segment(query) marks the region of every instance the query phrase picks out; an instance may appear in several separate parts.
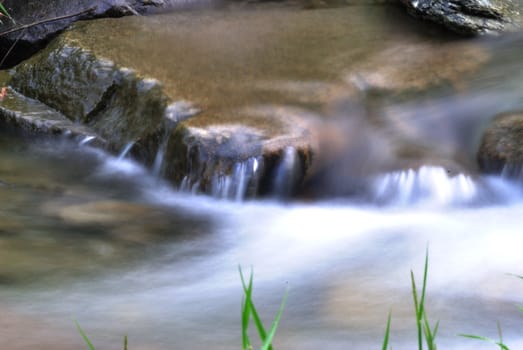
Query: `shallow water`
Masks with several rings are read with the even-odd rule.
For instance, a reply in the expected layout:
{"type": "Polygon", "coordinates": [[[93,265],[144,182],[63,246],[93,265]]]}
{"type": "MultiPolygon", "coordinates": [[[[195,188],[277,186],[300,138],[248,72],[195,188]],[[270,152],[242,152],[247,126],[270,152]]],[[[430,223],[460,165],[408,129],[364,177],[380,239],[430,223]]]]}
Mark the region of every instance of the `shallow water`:
{"type": "MultiPolygon", "coordinates": [[[[477,193],[496,193],[495,200],[486,194],[463,202],[458,190],[445,200],[437,190],[451,186],[453,179],[439,176],[440,169],[428,167],[418,173],[415,187],[434,191],[407,192],[410,187],[399,184],[396,190],[416,200],[387,204],[354,202],[349,199],[311,203],[285,203],[269,200],[238,203],[177,192],[136,164],[86,147],[59,141],[14,139],[2,134],[1,171],[2,209],[0,291],[4,316],[0,344],[11,349],[38,347],[68,348],[82,345],[72,320],[78,320],[98,347],[120,349],[122,334],[129,334],[132,348],[147,349],[182,348],[234,348],[240,345],[239,316],[241,289],[237,267],[255,270],[255,302],[265,319],[272,318],[286,288],[290,296],[276,340],[278,348],[311,349],[321,345],[331,349],[345,348],[364,349],[379,346],[388,311],[393,310],[393,343],[397,347],[411,347],[414,343],[409,273],[412,268],[420,282],[426,246],[429,250],[428,313],[431,320],[441,320],[440,343],[441,348],[479,348],[477,344],[454,336],[461,332],[496,336],[496,320],[501,322],[508,345],[522,342],[519,332],[523,319],[514,306],[522,301],[523,284],[508,273],[521,274],[520,233],[523,188],[519,184],[495,177],[468,179],[477,193]]],[[[387,182],[376,178],[380,186],[387,182]]]]}
{"type": "MultiPolygon", "coordinates": [[[[237,266],[254,270],[254,300],[263,318],[270,322],[286,289],[290,295],[274,344],[281,349],[359,349],[380,348],[388,311],[392,311],[392,344],[394,348],[415,348],[415,335],[409,273],[412,268],[420,285],[426,248],[430,255],[427,306],[430,321],[440,320],[439,347],[443,349],[490,349],[490,345],[456,337],[459,332],[496,337],[496,320],[501,322],[505,342],[513,348],[523,347],[522,318],[515,305],[523,302],[523,283],[511,274],[522,274],[521,235],[523,192],[522,183],[497,176],[479,176],[474,162],[479,138],[489,118],[499,112],[521,108],[521,34],[464,43],[448,39],[445,43],[466,57],[441,56],[453,64],[431,66],[444,82],[436,89],[412,92],[421,82],[404,75],[385,59],[403,50],[423,64],[428,55],[445,53],[424,42],[424,36],[402,37],[404,28],[386,36],[387,48],[380,47],[391,24],[373,20],[377,12],[394,11],[382,9],[367,11],[358,7],[349,18],[371,25],[360,30],[365,34],[355,52],[350,52],[350,41],[344,41],[339,56],[314,63],[312,73],[297,65],[291,77],[280,78],[271,53],[262,53],[259,64],[271,72],[267,78],[256,69],[256,88],[221,102],[238,107],[239,101],[257,109],[255,92],[267,87],[292,96],[272,101],[281,109],[305,112],[320,135],[320,165],[300,200],[283,202],[272,198],[235,202],[179,191],[124,156],[112,156],[90,147],[88,142],[13,137],[9,132],[0,133],[0,279],[0,348],[18,349],[39,348],[69,349],[85,347],[72,321],[77,319],[97,347],[120,350],[123,334],[128,334],[132,349],[229,349],[241,347],[240,320],[241,286],[237,266]],[[370,67],[359,66],[352,88],[344,87],[340,98],[337,87],[346,77],[335,64],[357,55],[364,46],[370,67]],[[367,91],[362,81],[394,92],[353,101],[348,97],[367,91]],[[478,58],[481,70],[465,68],[449,71],[447,66],[470,61],[470,57],[478,58]],[[319,90],[334,91],[334,103],[329,95],[314,95],[319,90]]],[[[220,56],[226,64],[237,51],[218,44],[231,24],[235,30],[252,20],[254,26],[242,33],[247,36],[266,26],[269,32],[289,27],[284,20],[286,11],[250,12],[229,22],[225,12],[180,14],[170,17],[125,19],[137,26],[157,28],[173,21],[203,23],[204,32],[178,31],[165,26],[166,35],[179,37],[180,47],[190,42],[220,56]],[[217,38],[214,46],[206,47],[209,31],[217,38]],[[189,32],[190,40],[180,39],[189,32]]],[[[200,79],[189,83],[189,92],[208,94],[217,109],[230,107],[217,103],[232,90],[215,90],[212,84],[199,91],[200,79]]],[[[164,69],[165,54],[143,63],[147,69],[164,69]]],[[[314,34],[318,41],[325,34],[333,43],[346,28],[314,34]]],[[[321,16],[316,12],[293,14],[296,26],[305,26],[302,17],[321,16]]],[[[203,61],[188,62],[189,72],[197,71],[203,61]]],[[[228,69],[208,70],[205,75],[224,74],[228,69]]],[[[137,40],[138,49],[149,39],[145,34],[137,40]]],[[[263,48],[263,42],[250,42],[246,47],[263,48]]],[[[310,59],[321,57],[320,50],[312,52],[310,59]]],[[[242,58],[256,61],[256,52],[242,58]]],[[[233,49],[242,46],[229,37],[233,49]]],[[[335,10],[319,10],[337,17],[335,10]]],[[[274,38],[262,31],[261,38],[274,38]]],[[[286,46],[276,42],[280,51],[286,46]]]]}

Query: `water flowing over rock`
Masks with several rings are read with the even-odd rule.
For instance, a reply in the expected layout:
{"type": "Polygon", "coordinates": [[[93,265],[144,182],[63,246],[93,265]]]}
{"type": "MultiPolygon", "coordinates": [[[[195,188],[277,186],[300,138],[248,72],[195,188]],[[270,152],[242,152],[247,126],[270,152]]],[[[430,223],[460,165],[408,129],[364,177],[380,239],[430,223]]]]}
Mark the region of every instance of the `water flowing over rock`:
{"type": "MultiPolygon", "coordinates": [[[[453,162],[466,173],[473,172],[460,142],[444,130],[462,122],[444,110],[450,100],[444,98],[436,109],[405,103],[413,97],[438,88],[462,91],[466,89],[465,79],[476,74],[489,59],[489,53],[476,43],[450,41],[438,38],[430,41],[412,29],[417,25],[401,8],[360,4],[351,8],[308,11],[283,5],[258,5],[253,11],[242,8],[205,12],[193,11],[152,16],[134,16],[79,22],[56,38],[43,50],[11,70],[5,81],[27,101],[35,101],[60,117],[75,133],[64,127],[57,134],[74,134],[88,146],[101,146],[112,153],[144,163],[157,177],[166,178],[183,190],[212,194],[217,197],[235,199],[265,195],[286,197],[317,195],[304,183],[318,184],[325,192],[318,195],[349,195],[366,177],[429,163],[442,166],[453,162]],[[397,21],[385,22],[392,12],[397,21]],[[390,69],[391,56],[395,67],[390,69]]],[[[6,120],[14,108],[7,105],[10,97],[0,102],[6,120]]]]}
{"type": "Polygon", "coordinates": [[[414,16],[429,20],[443,25],[448,28],[456,32],[464,34],[480,34],[505,31],[511,28],[514,24],[519,13],[515,4],[510,0],[400,0],[414,16]]]}
{"type": "Polygon", "coordinates": [[[397,205],[405,205],[420,204],[440,206],[447,206],[453,204],[466,204],[472,202],[476,197],[478,193],[477,186],[470,176],[462,174],[451,175],[446,169],[439,167],[434,167],[424,166],[416,170],[411,169],[389,173],[378,177],[375,181],[373,188],[375,198],[378,202],[391,203],[397,205]]]}

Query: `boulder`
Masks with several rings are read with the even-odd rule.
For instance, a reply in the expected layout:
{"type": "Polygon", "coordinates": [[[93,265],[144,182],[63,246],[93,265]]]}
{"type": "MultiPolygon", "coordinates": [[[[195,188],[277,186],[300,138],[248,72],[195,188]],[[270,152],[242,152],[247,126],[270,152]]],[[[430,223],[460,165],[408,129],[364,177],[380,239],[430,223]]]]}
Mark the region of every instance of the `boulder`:
{"type": "Polygon", "coordinates": [[[65,0],[31,1],[7,0],[2,3],[12,16],[13,21],[5,19],[0,27],[0,57],[5,57],[13,45],[13,50],[9,53],[3,63],[3,68],[12,66],[29,57],[40,49],[59,33],[66,29],[70,24],[80,20],[108,17],[118,17],[129,15],[145,14],[167,9],[173,6],[172,2],[161,0],[106,0],[102,1],[84,0],[65,0]],[[16,30],[28,25],[27,29],[16,30]],[[36,25],[30,24],[41,23],[36,25]]]}
{"type": "Polygon", "coordinates": [[[463,34],[480,34],[505,31],[514,25],[519,12],[515,4],[510,0],[400,0],[407,8],[410,13],[414,16],[441,24],[453,31],[463,34]]]}
{"type": "Polygon", "coordinates": [[[481,170],[491,173],[498,173],[505,169],[519,169],[523,163],[523,112],[519,111],[499,115],[495,117],[491,124],[487,129],[482,139],[477,158],[481,170]]]}

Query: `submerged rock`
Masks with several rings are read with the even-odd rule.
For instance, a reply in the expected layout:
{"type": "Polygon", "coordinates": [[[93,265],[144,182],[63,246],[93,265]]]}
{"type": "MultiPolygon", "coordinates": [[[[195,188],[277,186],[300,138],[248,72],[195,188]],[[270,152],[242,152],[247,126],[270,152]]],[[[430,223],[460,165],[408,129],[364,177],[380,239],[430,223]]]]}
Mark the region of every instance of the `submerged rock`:
{"type": "Polygon", "coordinates": [[[453,31],[463,34],[480,34],[505,31],[514,25],[518,12],[516,5],[510,0],[400,0],[407,8],[409,12],[415,16],[441,24],[453,31]]]}
{"type": "Polygon", "coordinates": [[[523,112],[514,112],[500,115],[495,118],[484,134],[478,154],[478,160],[481,170],[488,172],[500,172],[506,168],[510,168],[514,169],[519,168],[523,165],[523,112]]]}

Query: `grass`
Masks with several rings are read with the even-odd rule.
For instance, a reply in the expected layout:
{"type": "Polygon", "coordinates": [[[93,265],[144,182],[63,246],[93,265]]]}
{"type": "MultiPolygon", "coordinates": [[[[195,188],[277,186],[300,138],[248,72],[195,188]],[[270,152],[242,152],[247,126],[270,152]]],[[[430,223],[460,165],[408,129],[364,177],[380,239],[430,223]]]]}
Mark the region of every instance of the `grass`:
{"type": "Polygon", "coordinates": [[[253,349],[248,332],[251,316],[256,327],[261,343],[260,350],[273,350],[272,343],[275,333],[280,321],[287,298],[288,293],[286,291],[285,293],[276,316],[268,333],[266,331],[252,300],[253,274],[251,270],[248,285],[245,281],[241,267],[239,267],[239,271],[244,294],[244,299],[242,303],[241,313],[242,335],[242,350],[251,350],[253,349]]]}
{"type": "MultiPolygon", "coordinates": [[[[471,339],[479,340],[485,342],[491,343],[495,345],[501,349],[502,350],[510,350],[508,346],[503,342],[503,338],[501,326],[498,320],[497,325],[499,340],[495,340],[490,338],[478,335],[468,334],[459,334],[459,336],[471,339]]],[[[523,307],[519,305],[516,305],[517,309],[522,313],[523,313],[523,307]]],[[[517,275],[511,275],[521,279],[523,279],[523,276],[517,275]]]]}
{"type": "MultiPolygon", "coordinates": [[[[287,299],[288,292],[286,290],[277,313],[268,331],[263,323],[255,306],[252,298],[253,292],[253,274],[251,270],[248,281],[244,277],[241,267],[239,267],[239,271],[243,292],[243,298],[241,306],[241,324],[242,350],[252,350],[253,346],[249,334],[249,327],[252,321],[257,331],[258,337],[261,343],[260,350],[273,350],[272,344],[275,334],[280,322],[287,299]]],[[[426,345],[426,350],[437,350],[436,340],[435,342],[439,326],[438,320],[433,328],[429,322],[425,306],[428,275],[429,255],[427,249],[424,266],[421,290],[418,290],[414,274],[412,269],[410,273],[417,334],[417,344],[418,350],[424,350],[426,345]]],[[[469,334],[459,334],[459,336],[470,339],[478,340],[494,344],[502,350],[511,350],[503,341],[501,326],[498,321],[498,328],[499,340],[495,340],[487,337],[469,334]]],[[[382,343],[382,350],[387,350],[390,342],[392,313],[389,313],[382,343]]],[[[76,320],[75,323],[78,331],[84,340],[89,350],[94,350],[96,349],[76,320]]],[[[124,338],[124,350],[128,350],[128,340],[126,335],[124,338]]],[[[523,307],[518,306],[518,310],[523,313],[523,307]]],[[[516,275],[517,278],[523,279],[523,276],[516,275]]]]}
{"type": "MultiPolygon", "coordinates": [[[[249,326],[251,318],[255,325],[261,344],[260,350],[273,350],[272,343],[274,337],[282,315],[286,303],[288,292],[286,291],[274,320],[268,332],[266,330],[252,299],[253,283],[253,275],[252,270],[247,284],[246,282],[241,267],[239,267],[239,272],[244,294],[241,309],[241,316],[242,350],[252,350],[253,348],[249,335],[249,326]]],[[[89,350],[95,350],[94,346],[77,321],[75,321],[76,326],[79,333],[84,340],[89,350]]],[[[126,335],[124,338],[124,350],[128,350],[128,340],[126,335]]]]}
{"type": "Polygon", "coordinates": [[[7,10],[0,1],[0,13],[8,18],[14,23],[14,21],[10,14],[7,10]]]}
{"type": "MultiPolygon", "coordinates": [[[[428,350],[436,350],[437,348],[435,341],[439,326],[439,320],[432,329],[430,325],[426,312],[425,301],[427,285],[428,267],[429,256],[427,247],[425,258],[423,278],[421,291],[418,291],[413,270],[410,271],[412,291],[413,300],[414,304],[417,333],[417,340],[418,350],[424,350],[424,344],[426,344],[428,350]]],[[[386,329],[382,345],[382,350],[386,350],[387,349],[390,337],[391,313],[389,313],[386,329]]]]}

